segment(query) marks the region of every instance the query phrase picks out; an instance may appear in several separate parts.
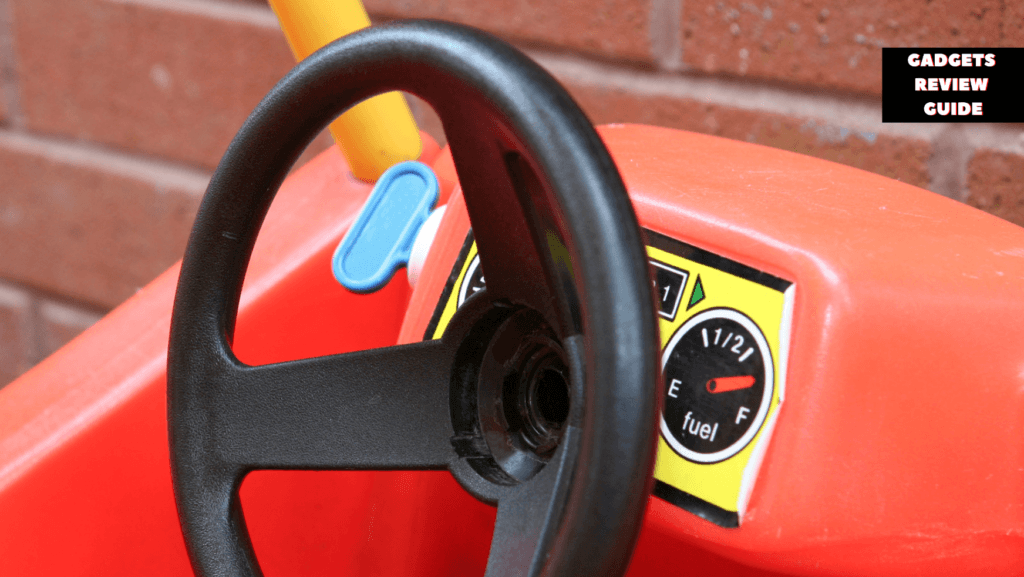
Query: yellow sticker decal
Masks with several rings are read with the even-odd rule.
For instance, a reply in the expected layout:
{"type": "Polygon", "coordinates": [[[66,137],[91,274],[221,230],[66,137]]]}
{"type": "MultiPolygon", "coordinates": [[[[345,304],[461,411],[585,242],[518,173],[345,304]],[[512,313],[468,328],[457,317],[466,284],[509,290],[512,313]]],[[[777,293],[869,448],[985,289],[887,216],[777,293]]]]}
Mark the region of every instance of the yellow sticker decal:
{"type": "Polygon", "coordinates": [[[665,394],[655,475],[655,495],[719,524],[731,528],[739,525],[784,396],[786,362],[794,285],[790,282],[680,242],[648,232],[648,252],[655,269],[655,287],[662,305],[660,325],[665,394]],[[662,280],[662,266],[685,272],[686,279],[675,315],[666,314],[672,308],[673,288],[662,280]]]}
{"type": "Polygon", "coordinates": [[[479,259],[476,245],[470,232],[466,240],[443,292],[437,307],[428,325],[424,340],[432,340],[440,338],[457,309],[464,301],[485,286],[484,278],[482,269],[479,265],[479,259]]]}
{"type": "MultiPolygon", "coordinates": [[[[733,528],[740,523],[784,397],[786,364],[795,285],[785,280],[653,232],[646,231],[654,289],[657,296],[665,388],[664,411],[661,419],[654,495],[720,525],[733,528]]],[[[439,339],[458,307],[486,284],[471,234],[465,243],[426,332],[425,339],[439,339]]]]}

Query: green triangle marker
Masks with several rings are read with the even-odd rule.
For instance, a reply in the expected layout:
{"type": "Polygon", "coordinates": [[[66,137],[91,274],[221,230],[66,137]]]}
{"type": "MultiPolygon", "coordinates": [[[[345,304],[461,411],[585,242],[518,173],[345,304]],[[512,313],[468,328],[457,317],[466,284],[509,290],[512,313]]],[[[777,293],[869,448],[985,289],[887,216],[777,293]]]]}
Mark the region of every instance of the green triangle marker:
{"type": "Polygon", "coordinates": [[[702,282],[699,274],[698,274],[693,291],[691,295],[687,309],[688,310],[706,298],[702,282]]]}

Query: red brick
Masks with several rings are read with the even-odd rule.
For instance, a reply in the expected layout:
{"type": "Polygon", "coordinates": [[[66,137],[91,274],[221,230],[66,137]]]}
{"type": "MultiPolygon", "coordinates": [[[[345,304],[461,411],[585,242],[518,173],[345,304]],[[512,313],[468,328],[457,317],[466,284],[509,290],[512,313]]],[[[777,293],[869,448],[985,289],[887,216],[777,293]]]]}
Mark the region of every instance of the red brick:
{"type": "MultiPolygon", "coordinates": [[[[756,3],[734,0],[687,0],[684,4],[682,23],[684,63],[702,72],[732,75],[878,94],[881,90],[881,47],[922,46],[962,47],[1021,45],[1020,33],[1011,34],[1014,18],[1010,12],[1021,8],[1006,8],[1015,3],[998,0],[935,0],[928,2],[913,0],[804,0],[798,2],[771,0],[756,3]]],[[[1022,21],[1018,13],[1016,23],[1022,21]]]]}
{"type": "Polygon", "coordinates": [[[1024,226],[1024,156],[1000,152],[988,149],[977,150],[968,165],[968,195],[966,203],[1019,225],[1024,226]]]}
{"type": "Polygon", "coordinates": [[[102,315],[97,312],[84,309],[76,306],[50,301],[44,301],[39,307],[39,320],[40,344],[42,348],[41,356],[47,356],[69,342],[100,319],[102,315]]]}
{"type": "Polygon", "coordinates": [[[0,131],[0,172],[4,179],[0,210],[0,275],[77,300],[95,304],[99,308],[109,308],[119,303],[181,257],[205,182],[204,176],[151,163],[141,163],[83,147],[64,145],[0,131]]]}
{"type": "Polygon", "coordinates": [[[292,167],[293,171],[299,168],[317,156],[326,149],[335,144],[332,136],[328,129],[323,129],[310,143],[296,161],[292,167]]]}
{"type": "Polygon", "coordinates": [[[431,106],[421,99],[412,95],[405,95],[417,124],[420,129],[430,135],[437,143],[442,148],[446,145],[447,141],[440,118],[431,106]]]}
{"type": "Polygon", "coordinates": [[[927,164],[931,152],[930,144],[920,140],[854,131],[813,119],[791,117],[773,113],[738,109],[684,98],[633,94],[622,89],[571,85],[567,86],[594,123],[630,122],[677,128],[761,144],[814,156],[870,171],[923,187],[929,183],[927,164]]]}
{"type": "Polygon", "coordinates": [[[35,361],[32,300],[29,294],[20,288],[0,282],[0,387],[4,386],[31,367],[35,361]]]}
{"type": "Polygon", "coordinates": [[[551,0],[547,1],[527,0],[366,0],[365,5],[372,16],[390,18],[435,18],[458,22],[482,28],[504,37],[520,41],[554,45],[606,58],[650,62],[654,60],[651,50],[649,21],[653,0],[551,0]]]}
{"type": "Polygon", "coordinates": [[[1009,46],[1024,47],[1024,2],[1016,1],[1012,1],[1005,4],[1005,13],[1003,19],[1003,25],[1002,32],[1004,44],[1002,45],[1009,46]]]}
{"type": "Polygon", "coordinates": [[[269,9],[240,5],[234,9],[254,18],[230,20],[181,11],[155,8],[147,4],[89,0],[12,0],[23,112],[28,130],[65,135],[213,168],[238,128],[266,92],[295,64],[269,9]]]}
{"type": "MultiPolygon", "coordinates": [[[[8,102],[16,93],[16,87],[9,79],[5,79],[5,73],[14,63],[8,64],[4,56],[3,47],[3,39],[0,35],[0,121],[0,126],[6,126],[11,124],[10,106],[8,102]]],[[[3,5],[1,0],[0,1],[0,12],[2,12],[3,5]]],[[[0,34],[2,36],[2,22],[0,22],[0,34]]],[[[0,19],[2,19],[2,14],[0,14],[0,19]]]]}

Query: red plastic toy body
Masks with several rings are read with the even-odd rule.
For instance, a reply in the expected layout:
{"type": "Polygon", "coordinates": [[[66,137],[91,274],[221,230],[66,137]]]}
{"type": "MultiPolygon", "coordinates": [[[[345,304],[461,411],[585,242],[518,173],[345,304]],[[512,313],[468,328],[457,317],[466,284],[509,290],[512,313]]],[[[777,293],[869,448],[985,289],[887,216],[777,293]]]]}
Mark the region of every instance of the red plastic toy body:
{"type": "MultiPolygon", "coordinates": [[[[1013,575],[1024,571],[1024,398],[1024,229],[917,188],[844,166],[763,147],[653,127],[610,126],[600,129],[646,228],[797,283],[785,400],[740,528],[722,528],[658,498],[652,498],[629,575],[1013,575]]],[[[187,575],[191,573],[177,521],[168,468],[165,380],[168,325],[176,275],[175,266],[79,338],[0,393],[0,575],[187,575]]],[[[280,191],[258,241],[243,294],[234,349],[243,362],[260,364],[421,340],[470,227],[448,157],[430,152],[449,206],[415,291],[400,273],[383,291],[365,297],[349,293],[330,278],[330,255],[370,188],[351,178],[339,154],[331,149],[294,174],[280,191]]],[[[447,473],[259,472],[246,479],[241,496],[257,553],[266,574],[482,575],[495,512],[463,492],[447,473]]]]}

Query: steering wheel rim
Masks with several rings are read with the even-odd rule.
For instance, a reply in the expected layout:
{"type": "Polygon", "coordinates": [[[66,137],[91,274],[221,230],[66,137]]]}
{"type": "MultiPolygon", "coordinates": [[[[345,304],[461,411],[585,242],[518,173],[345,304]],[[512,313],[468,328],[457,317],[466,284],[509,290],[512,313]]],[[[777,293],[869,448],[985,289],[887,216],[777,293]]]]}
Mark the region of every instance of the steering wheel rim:
{"type": "Polygon", "coordinates": [[[182,529],[192,564],[198,575],[260,576],[237,494],[244,475],[256,469],[449,469],[474,495],[499,504],[487,575],[622,575],[635,544],[652,481],[660,391],[659,350],[647,261],[638,224],[617,169],[589,121],[556,80],[511,46],[479,31],[440,22],[415,21],[370,28],[342,38],[304,60],[266,96],[239,131],[214,174],[195,221],[181,269],[173,311],[168,360],[168,410],[172,476],[182,529]],[[438,111],[448,138],[488,282],[485,295],[458,315],[441,340],[256,367],[244,366],[230,349],[244,273],[259,229],[277,189],[306,144],[338,114],[369,96],[400,89],[422,97],[438,111]],[[487,478],[466,464],[478,457],[457,434],[459,383],[486,351],[471,343],[483,335],[488,343],[522,310],[536,310],[563,348],[570,376],[571,408],[557,449],[540,471],[525,480],[487,478]],[[389,382],[383,402],[371,401],[372,383],[389,382]],[[382,431],[374,423],[383,415],[400,414],[382,431]]]}

